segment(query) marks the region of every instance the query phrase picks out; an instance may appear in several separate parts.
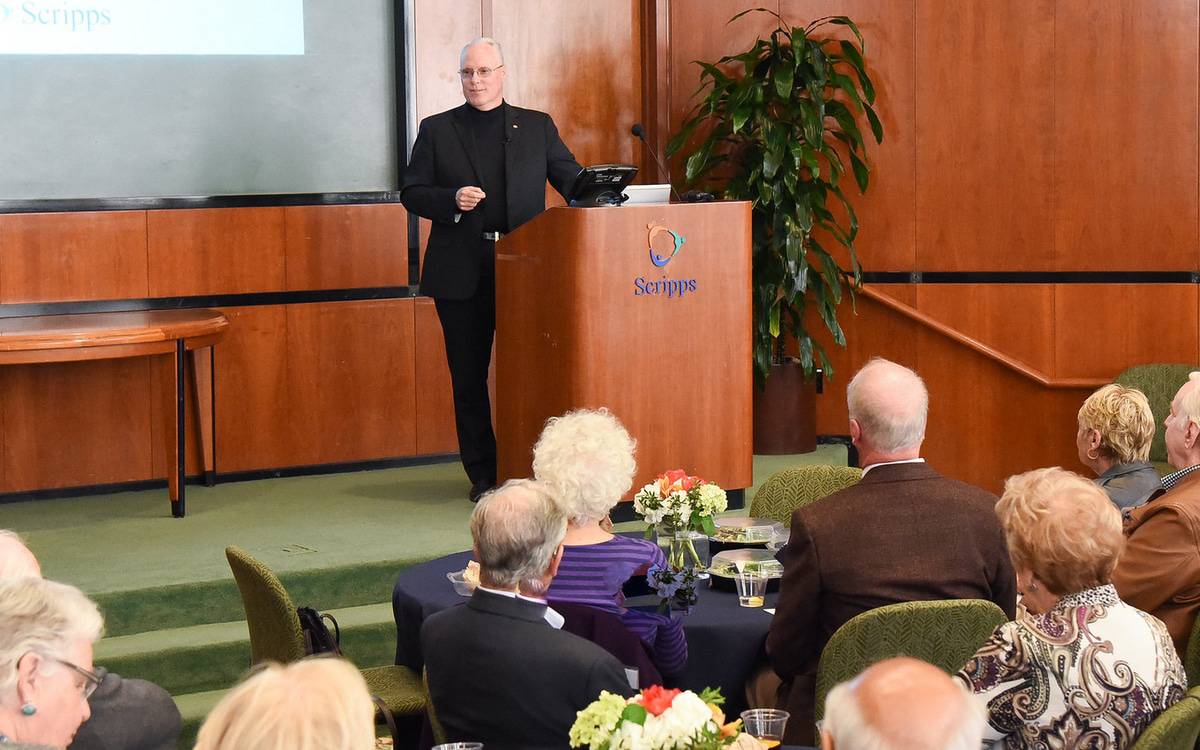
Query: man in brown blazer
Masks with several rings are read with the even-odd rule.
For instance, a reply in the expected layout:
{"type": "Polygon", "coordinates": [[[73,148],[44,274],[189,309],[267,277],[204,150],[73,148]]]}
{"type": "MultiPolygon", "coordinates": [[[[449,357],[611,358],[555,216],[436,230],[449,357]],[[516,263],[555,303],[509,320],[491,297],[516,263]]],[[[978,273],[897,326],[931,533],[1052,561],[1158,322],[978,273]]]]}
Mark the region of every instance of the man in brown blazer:
{"type": "Polygon", "coordinates": [[[865,365],[849,383],[847,394],[852,440],[865,473],[859,483],[794,512],[778,607],[768,635],[767,648],[770,664],[782,682],[777,703],[791,713],[784,744],[813,745],[815,674],[821,651],[837,628],[856,615],[874,608],[904,601],[973,598],[992,600],[1012,618],[1016,603],[1016,582],[1004,534],[993,509],[998,497],[978,488],[939,475],[920,458],[929,399],[923,381],[912,370],[880,358],[865,365]]]}
{"type": "Polygon", "coordinates": [[[1193,372],[1174,397],[1170,413],[1164,421],[1168,461],[1179,470],[1163,479],[1165,490],[1153,495],[1146,503],[1130,512],[1125,524],[1126,545],[1111,578],[1123,601],[1159,618],[1166,624],[1181,658],[1186,654],[1189,637],[1200,608],[1200,372],[1193,372]]]}

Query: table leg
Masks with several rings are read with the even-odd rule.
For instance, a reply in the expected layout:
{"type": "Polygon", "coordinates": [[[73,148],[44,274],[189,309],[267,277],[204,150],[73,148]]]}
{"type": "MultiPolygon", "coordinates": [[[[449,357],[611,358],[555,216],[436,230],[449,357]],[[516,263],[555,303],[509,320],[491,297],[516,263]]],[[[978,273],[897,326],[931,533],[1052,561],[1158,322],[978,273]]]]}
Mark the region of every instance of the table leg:
{"type": "Polygon", "coordinates": [[[211,487],[215,485],[214,394],[214,352],[213,347],[191,350],[192,387],[196,398],[198,424],[205,485],[211,487]]]}
{"type": "Polygon", "coordinates": [[[186,455],[185,348],[184,341],[180,338],[176,343],[174,370],[175,400],[175,453],[170,471],[174,474],[176,491],[172,498],[172,515],[177,518],[185,517],[186,510],[185,502],[186,488],[186,455]]]}

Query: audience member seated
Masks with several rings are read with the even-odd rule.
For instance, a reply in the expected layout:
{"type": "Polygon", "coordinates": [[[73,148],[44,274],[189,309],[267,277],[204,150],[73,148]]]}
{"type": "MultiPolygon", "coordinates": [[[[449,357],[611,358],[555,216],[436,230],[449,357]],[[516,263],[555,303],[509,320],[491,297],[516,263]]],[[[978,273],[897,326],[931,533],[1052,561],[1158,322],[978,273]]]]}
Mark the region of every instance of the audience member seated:
{"type": "MultiPolygon", "coordinates": [[[[100,667],[95,670],[101,678],[100,684],[88,699],[91,717],[76,734],[69,750],[175,750],[182,726],[180,713],[173,699],[163,688],[150,682],[134,679],[127,680],[100,667]]],[[[41,577],[39,562],[16,533],[0,529],[0,580],[27,576],[41,577]]]]}
{"type": "Polygon", "coordinates": [[[548,421],[534,449],[533,469],[536,479],[545,484],[569,516],[562,561],[548,593],[548,599],[588,605],[618,614],[627,627],[651,647],[655,663],[664,676],[678,675],[686,664],[687,644],[680,620],[653,612],[624,609],[622,587],[633,576],[644,576],[651,565],[665,566],[665,557],[659,545],[645,540],[614,535],[607,517],[614,506],[629,492],[636,469],[634,457],[635,442],[619,421],[605,410],[578,410],[548,421]]]}
{"type": "Polygon", "coordinates": [[[924,463],[919,453],[925,434],[928,397],[924,383],[913,370],[879,358],[865,365],[848,384],[849,431],[864,471],[861,482],[793,512],[789,544],[783,554],[784,571],[777,610],[768,633],[767,652],[778,681],[768,672],[760,673],[750,688],[751,700],[759,705],[777,704],[791,713],[785,744],[812,745],[815,675],[820,653],[833,633],[852,617],[870,609],[904,601],[975,598],[993,601],[1012,617],[1016,606],[1016,583],[1004,536],[994,510],[995,495],[943,476],[924,463]]]}
{"type": "Polygon", "coordinates": [[[983,714],[956,682],[938,668],[915,659],[903,657],[885,660],[870,667],[853,680],[835,686],[827,696],[821,732],[821,749],[826,750],[978,750],[981,746],[984,723],[983,714]]]}
{"type": "Polygon", "coordinates": [[[87,700],[100,682],[100,677],[92,671],[93,645],[102,634],[103,620],[95,604],[74,587],[33,577],[19,577],[0,581],[0,746],[7,748],[49,748],[61,750],[70,744],[78,729],[91,713],[87,700]]]}
{"type": "Polygon", "coordinates": [[[481,741],[489,750],[563,748],[577,712],[595,700],[603,690],[626,696],[633,695],[622,663],[594,643],[555,628],[562,620],[544,603],[519,594],[519,588],[531,593],[545,592],[558,568],[567,519],[546,487],[529,480],[513,480],[481,498],[470,521],[474,553],[479,563],[479,584],[468,603],[430,615],[422,627],[421,640],[432,703],[450,741],[481,741]]]}
{"type": "Polygon", "coordinates": [[[1164,493],[1154,495],[1143,505],[1129,512],[1124,529],[1126,544],[1113,575],[1113,582],[1119,594],[1126,602],[1159,618],[1166,624],[1179,654],[1186,654],[1188,639],[1200,607],[1200,474],[1200,414],[1200,372],[1193,372],[1173,398],[1170,413],[1164,421],[1168,461],[1177,471],[1162,478],[1164,493]]]}
{"type": "Polygon", "coordinates": [[[1079,460],[1098,477],[1094,480],[1106,493],[1118,509],[1131,509],[1144,503],[1151,494],[1161,488],[1160,476],[1148,459],[1155,428],[1153,414],[1146,396],[1137,389],[1111,384],[1099,389],[1086,399],[1077,414],[1078,428],[1076,440],[1079,460]]]}
{"type": "Polygon", "coordinates": [[[1082,477],[1057,467],[1011,476],[996,510],[1007,536],[1024,608],[1017,620],[1001,625],[958,674],[988,711],[985,739],[1021,748],[1084,747],[1112,750],[1128,748],[1153,719],[1185,694],[1186,678],[1165,626],[1157,619],[1121,601],[1109,578],[1123,546],[1120,514],[1100,489],[1082,477]]]}
{"type": "Polygon", "coordinates": [[[224,696],[206,719],[200,730],[194,750],[370,750],[375,747],[374,718],[375,709],[364,679],[355,667],[341,658],[313,657],[284,666],[270,662],[256,670],[224,696]]]}

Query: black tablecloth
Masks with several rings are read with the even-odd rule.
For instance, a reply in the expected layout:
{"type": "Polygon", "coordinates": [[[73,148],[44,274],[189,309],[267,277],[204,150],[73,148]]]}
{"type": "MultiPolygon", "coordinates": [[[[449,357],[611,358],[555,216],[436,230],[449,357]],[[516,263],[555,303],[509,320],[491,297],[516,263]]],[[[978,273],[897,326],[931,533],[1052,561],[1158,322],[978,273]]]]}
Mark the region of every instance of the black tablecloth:
{"type": "MultiPolygon", "coordinates": [[[[745,707],[744,683],[764,659],[764,645],[771,618],[763,609],[739,607],[736,594],[705,588],[699,592],[699,602],[684,618],[684,628],[689,648],[687,667],[678,682],[677,687],[698,691],[706,687],[719,687],[727,701],[725,708],[727,715],[735,715],[745,707]]],[[[409,568],[399,575],[393,592],[393,608],[397,631],[396,664],[408,666],[419,672],[423,666],[419,637],[421,623],[432,613],[463,603],[466,599],[456,594],[445,574],[463,569],[471,558],[471,552],[461,552],[409,568]]],[[[765,607],[775,607],[777,595],[768,593],[765,607]]]]}

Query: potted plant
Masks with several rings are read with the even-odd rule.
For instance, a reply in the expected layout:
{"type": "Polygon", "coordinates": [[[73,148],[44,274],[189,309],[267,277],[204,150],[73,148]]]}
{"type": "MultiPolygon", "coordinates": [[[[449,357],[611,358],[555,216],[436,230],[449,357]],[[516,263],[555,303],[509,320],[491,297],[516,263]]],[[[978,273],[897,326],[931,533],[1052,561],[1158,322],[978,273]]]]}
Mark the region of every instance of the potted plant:
{"type": "MultiPolygon", "coordinates": [[[[792,425],[797,419],[784,405],[759,406],[776,394],[796,398],[798,381],[812,379],[818,367],[832,375],[827,353],[806,327],[805,310],[811,304],[838,346],[846,343],[836,312],[846,286],[852,294],[862,279],[855,246],[859,223],[842,178],[849,172],[861,193],[870,184],[861,116],[877,144],[882,142],[884,130],[873,107],[876,92],[864,65],[864,41],[855,23],[846,16],[823,17],[803,26],[787,26],[779,14],[762,8],[734,15],[730,23],[750,12],[768,12],[778,20],[780,26],[745,52],[723,57],[715,63],[700,62],[702,97],[667,145],[668,156],[677,153],[699,133],[704,133],[686,160],[685,180],[689,186],[704,182],[728,199],[752,201],[754,365],[756,376],[756,452],[798,452],[792,447],[760,446],[760,417],[771,415],[779,425],[792,425]],[[821,33],[835,27],[847,28],[854,40],[842,40],[821,33]],[[850,268],[842,269],[832,253],[838,245],[845,249],[850,268]],[[795,341],[795,358],[787,357],[788,341],[795,341]]],[[[815,435],[812,398],[808,398],[808,435],[815,435]]]]}

